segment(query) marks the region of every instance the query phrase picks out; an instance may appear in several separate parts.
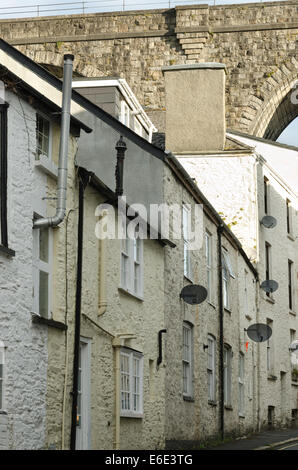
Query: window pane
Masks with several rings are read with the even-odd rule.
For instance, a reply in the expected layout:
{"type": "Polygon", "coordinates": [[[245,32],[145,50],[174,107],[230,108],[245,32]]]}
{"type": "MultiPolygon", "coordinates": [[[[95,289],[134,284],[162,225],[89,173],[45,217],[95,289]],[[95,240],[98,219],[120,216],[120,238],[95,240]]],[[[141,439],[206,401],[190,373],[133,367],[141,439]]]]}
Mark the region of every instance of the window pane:
{"type": "Polygon", "coordinates": [[[121,285],[125,288],[129,287],[128,286],[129,278],[129,259],[126,255],[122,254],[121,259],[121,285]]]}
{"type": "Polygon", "coordinates": [[[49,156],[49,133],[50,125],[49,121],[45,119],[41,116],[37,114],[36,121],[36,135],[37,155],[37,159],[41,155],[49,156]]]}
{"type": "Polygon", "coordinates": [[[129,410],[130,408],[130,389],[129,368],[129,357],[125,355],[121,355],[120,367],[121,373],[121,406],[122,410],[129,410]]]}
{"type": "Polygon", "coordinates": [[[49,231],[46,229],[40,229],[39,232],[39,259],[47,263],[49,260],[48,252],[49,250],[49,231]]]}
{"type": "Polygon", "coordinates": [[[48,315],[48,288],[49,278],[48,273],[41,271],[40,270],[39,275],[39,314],[42,316],[47,317],[48,315]]]}

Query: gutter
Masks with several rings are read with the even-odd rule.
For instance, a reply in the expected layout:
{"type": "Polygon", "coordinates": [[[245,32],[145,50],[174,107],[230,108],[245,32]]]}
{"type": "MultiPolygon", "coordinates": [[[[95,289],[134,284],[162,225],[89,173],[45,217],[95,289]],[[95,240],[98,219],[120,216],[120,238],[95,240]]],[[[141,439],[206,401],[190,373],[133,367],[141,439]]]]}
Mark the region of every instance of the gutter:
{"type": "Polygon", "coordinates": [[[60,224],[63,220],[65,216],[66,210],[67,183],[68,161],[68,149],[70,125],[70,109],[72,89],[72,73],[74,56],[70,54],[66,54],[64,58],[63,85],[62,92],[62,101],[61,124],[60,136],[59,157],[58,180],[58,192],[56,213],[54,217],[42,218],[34,220],[33,228],[43,228],[54,227],[60,224]]]}

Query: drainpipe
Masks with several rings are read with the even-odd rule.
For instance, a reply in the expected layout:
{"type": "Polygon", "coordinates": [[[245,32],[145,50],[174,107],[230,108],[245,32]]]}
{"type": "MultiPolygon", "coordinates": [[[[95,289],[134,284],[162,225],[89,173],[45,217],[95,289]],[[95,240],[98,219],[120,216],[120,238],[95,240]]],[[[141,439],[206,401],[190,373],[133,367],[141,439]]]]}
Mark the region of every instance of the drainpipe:
{"type": "Polygon", "coordinates": [[[114,449],[119,451],[120,447],[120,398],[121,400],[120,393],[120,350],[122,343],[120,339],[116,338],[113,342],[113,346],[115,349],[115,436],[114,449]]]}
{"type": "Polygon", "coordinates": [[[220,349],[219,353],[220,359],[220,429],[221,439],[224,440],[224,330],[223,307],[223,295],[222,272],[222,238],[223,226],[222,224],[217,227],[218,241],[218,270],[219,292],[219,322],[220,344],[220,349]]]}
{"type": "Polygon", "coordinates": [[[72,405],[71,433],[70,442],[70,450],[75,450],[76,446],[76,436],[77,414],[78,388],[79,360],[80,336],[81,314],[82,277],[83,247],[83,231],[84,209],[84,192],[89,180],[89,173],[82,169],[79,173],[79,206],[78,229],[77,260],[77,270],[76,293],[75,318],[74,356],[73,365],[73,385],[72,396],[73,400],[72,405]]]}
{"type": "MultiPolygon", "coordinates": [[[[99,291],[98,316],[102,315],[106,312],[107,306],[106,282],[107,252],[107,238],[102,238],[100,242],[100,264],[99,271],[100,275],[99,282],[99,291]]],[[[104,210],[100,218],[107,217],[108,212],[104,210]]]]}
{"type": "Polygon", "coordinates": [[[60,137],[59,156],[58,179],[57,210],[54,217],[42,218],[34,220],[33,228],[41,228],[54,227],[60,224],[63,220],[65,216],[66,208],[67,182],[68,152],[68,148],[70,124],[70,109],[72,90],[72,73],[74,56],[70,54],[66,54],[64,57],[63,82],[62,95],[62,103],[61,122],[60,137]]]}

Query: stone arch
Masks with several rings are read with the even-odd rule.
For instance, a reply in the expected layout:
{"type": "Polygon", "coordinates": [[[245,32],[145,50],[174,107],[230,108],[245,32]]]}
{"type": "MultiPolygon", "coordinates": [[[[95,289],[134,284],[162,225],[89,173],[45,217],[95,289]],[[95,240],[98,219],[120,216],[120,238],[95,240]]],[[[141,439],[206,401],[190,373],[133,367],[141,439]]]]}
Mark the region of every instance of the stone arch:
{"type": "Polygon", "coordinates": [[[272,140],[276,140],[282,132],[298,115],[298,104],[292,103],[291,98],[292,93],[296,86],[298,78],[298,63],[294,57],[275,71],[270,74],[259,90],[250,98],[240,121],[247,132],[258,137],[262,137],[272,140]]]}
{"type": "MultiPolygon", "coordinates": [[[[52,73],[60,78],[62,77],[63,73],[63,57],[65,53],[69,52],[65,50],[56,51],[42,50],[29,50],[29,51],[21,46],[16,47],[23,53],[30,57],[34,61],[43,66],[52,73]]],[[[95,66],[89,63],[87,64],[80,60],[80,58],[75,56],[74,64],[73,68],[74,76],[80,77],[100,77],[105,74],[95,66]]]]}

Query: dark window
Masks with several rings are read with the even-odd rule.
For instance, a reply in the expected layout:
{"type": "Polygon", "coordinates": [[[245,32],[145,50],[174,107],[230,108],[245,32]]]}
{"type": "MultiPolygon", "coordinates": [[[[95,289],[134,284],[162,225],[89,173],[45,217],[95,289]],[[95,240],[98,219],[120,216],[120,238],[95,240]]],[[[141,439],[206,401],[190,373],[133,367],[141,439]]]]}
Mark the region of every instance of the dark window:
{"type": "Polygon", "coordinates": [[[289,260],[288,261],[288,287],[289,305],[289,309],[292,310],[293,308],[293,297],[292,292],[293,294],[292,283],[292,272],[293,262],[289,260]]]}
{"type": "MultiPolygon", "coordinates": [[[[266,276],[266,280],[269,280],[270,278],[270,252],[271,246],[266,241],[265,246],[265,267],[266,271],[265,276],[266,276]]],[[[267,291],[266,295],[269,296],[269,294],[267,291]]]]}
{"type": "Polygon", "coordinates": [[[1,230],[0,237],[0,245],[8,248],[7,222],[7,109],[8,105],[3,103],[0,107],[0,224],[1,230]]]}
{"type": "Polygon", "coordinates": [[[290,206],[290,202],[287,198],[286,203],[286,208],[287,224],[287,233],[290,234],[291,232],[291,217],[290,212],[291,208],[290,206]]]}
{"type": "Polygon", "coordinates": [[[268,212],[268,180],[265,176],[264,179],[264,211],[266,215],[268,212]]]}

